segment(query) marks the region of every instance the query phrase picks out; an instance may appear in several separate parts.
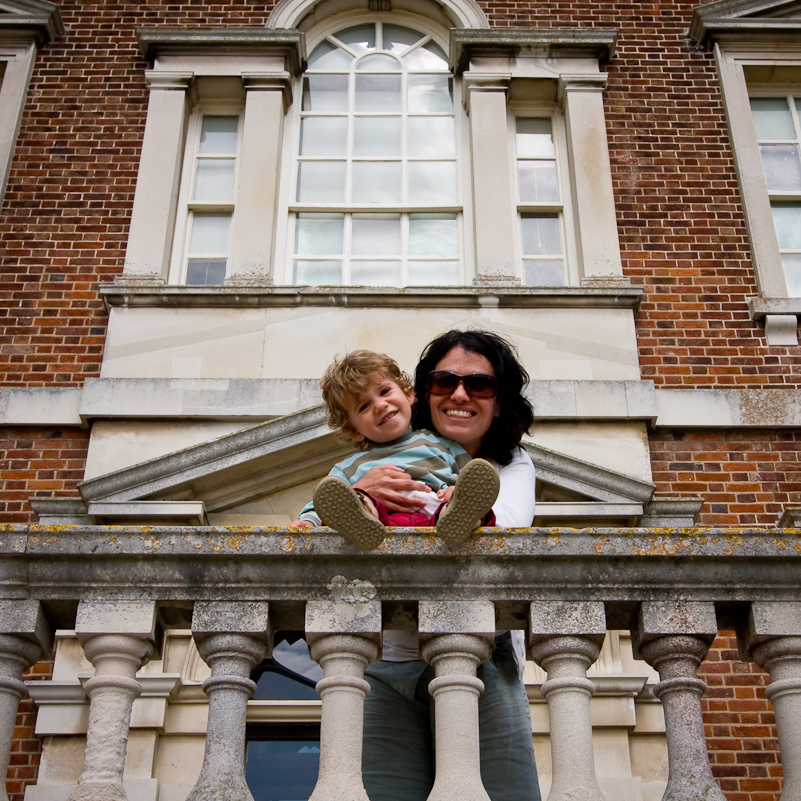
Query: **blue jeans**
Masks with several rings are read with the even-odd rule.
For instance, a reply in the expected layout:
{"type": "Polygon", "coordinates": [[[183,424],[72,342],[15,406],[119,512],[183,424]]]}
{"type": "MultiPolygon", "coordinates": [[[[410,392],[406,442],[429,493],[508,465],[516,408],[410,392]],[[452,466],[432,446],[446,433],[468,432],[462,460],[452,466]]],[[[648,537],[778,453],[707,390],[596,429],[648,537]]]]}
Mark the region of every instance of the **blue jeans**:
{"type": "MultiPolygon", "coordinates": [[[[364,785],[371,801],[426,801],[434,783],[435,767],[433,700],[426,689],[434,674],[433,669],[421,660],[409,662],[374,662],[364,673],[372,689],[365,702],[363,768],[364,785]]],[[[496,638],[496,648],[491,658],[478,667],[477,674],[486,687],[479,699],[479,716],[481,777],[491,801],[541,801],[532,743],[528,700],[519,677],[509,634],[505,633],[496,638]]]]}

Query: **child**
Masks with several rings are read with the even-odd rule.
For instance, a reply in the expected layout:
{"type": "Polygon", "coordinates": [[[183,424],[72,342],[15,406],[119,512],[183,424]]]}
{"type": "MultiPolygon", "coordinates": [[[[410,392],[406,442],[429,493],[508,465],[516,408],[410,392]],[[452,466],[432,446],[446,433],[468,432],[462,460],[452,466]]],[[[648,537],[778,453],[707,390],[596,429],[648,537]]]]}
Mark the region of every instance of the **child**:
{"type": "Polygon", "coordinates": [[[323,398],[328,410],[328,424],[344,439],[355,443],[360,452],[337,464],[315,489],[313,504],[308,504],[291,526],[308,527],[324,522],[366,550],[377,547],[386,535],[386,525],[436,526],[438,535],[450,545],[464,541],[478,524],[495,525],[491,508],[499,491],[499,478],[496,470],[486,460],[472,459],[460,445],[426,430],[411,431],[412,404],[414,397],[411,381],[387,355],[359,349],[332,363],[321,381],[323,398]],[[426,499],[426,505],[416,512],[393,513],[366,493],[352,487],[373,467],[392,463],[406,471],[412,478],[428,485],[434,491],[410,493],[426,499]]]}

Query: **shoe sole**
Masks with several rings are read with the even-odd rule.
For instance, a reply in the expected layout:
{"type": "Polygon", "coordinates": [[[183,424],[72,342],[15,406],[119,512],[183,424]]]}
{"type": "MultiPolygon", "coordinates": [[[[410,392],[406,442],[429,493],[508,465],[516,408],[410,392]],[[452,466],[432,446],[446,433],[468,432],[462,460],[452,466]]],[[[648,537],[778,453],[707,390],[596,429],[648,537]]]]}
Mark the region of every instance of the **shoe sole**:
{"type": "Polygon", "coordinates": [[[366,510],[355,490],[346,482],[336,477],[329,476],[320,481],[314,492],[314,508],[324,524],[334,529],[364,550],[372,550],[379,546],[387,535],[387,531],[383,524],[366,510]]]}
{"type": "Polygon", "coordinates": [[[500,479],[497,472],[490,463],[481,459],[474,459],[467,464],[458,477],[451,500],[441,514],[436,524],[437,536],[450,545],[462,543],[471,535],[479,521],[491,510],[500,489],[500,479]]]}

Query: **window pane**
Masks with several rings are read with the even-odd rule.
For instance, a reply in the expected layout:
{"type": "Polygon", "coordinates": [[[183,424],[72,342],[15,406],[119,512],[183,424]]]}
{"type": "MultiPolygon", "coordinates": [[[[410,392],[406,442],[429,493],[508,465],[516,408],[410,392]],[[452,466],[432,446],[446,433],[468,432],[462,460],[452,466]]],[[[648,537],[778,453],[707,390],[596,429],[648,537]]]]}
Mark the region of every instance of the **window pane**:
{"type": "Polygon", "coordinates": [[[549,161],[518,161],[518,174],[519,196],[521,201],[541,202],[550,201],[557,201],[559,197],[555,162],[549,161]]]}
{"type": "Polygon", "coordinates": [[[401,75],[381,75],[361,74],[356,76],[355,95],[355,111],[401,111],[401,75]]]}
{"type": "Polygon", "coordinates": [[[540,255],[561,254],[561,246],[558,215],[523,215],[521,219],[523,252],[526,255],[540,255]]]}
{"type": "Polygon", "coordinates": [[[204,116],[202,122],[199,149],[200,154],[227,154],[231,155],[236,154],[238,117],[234,116],[204,116]]]}
{"type": "Polygon", "coordinates": [[[408,251],[410,255],[449,256],[458,256],[458,227],[455,215],[420,214],[412,214],[409,221],[409,242],[408,251]]]}
{"type": "Polygon", "coordinates": [[[787,287],[789,297],[801,297],[801,255],[786,254],[782,256],[782,261],[787,287]]]}
{"type": "Polygon", "coordinates": [[[397,261],[353,261],[351,265],[351,284],[369,286],[401,286],[401,263],[397,261]]]}
{"type": "Polygon", "coordinates": [[[337,156],[346,154],[347,138],[347,117],[307,117],[301,121],[301,131],[300,154],[306,156],[337,156]]]}
{"type": "Polygon", "coordinates": [[[417,204],[446,204],[455,203],[457,198],[457,179],[455,162],[410,162],[408,166],[409,182],[409,202],[417,204]]]}
{"type": "Polygon", "coordinates": [[[394,52],[401,52],[411,45],[417,42],[422,38],[422,34],[408,28],[394,25],[383,25],[383,49],[394,52]]]}
{"type": "Polygon", "coordinates": [[[335,35],[337,39],[347,45],[356,52],[360,53],[375,49],[376,44],[375,29],[375,24],[371,24],[361,25],[350,28],[340,32],[335,35]]]}
{"type": "Polygon", "coordinates": [[[294,272],[293,283],[299,285],[342,285],[342,266],[340,261],[299,261],[294,261],[294,272]]]}
{"type": "Polygon", "coordinates": [[[801,160],[798,147],[794,145],[761,145],[760,149],[768,190],[801,190],[801,160]]]}
{"type": "Polygon", "coordinates": [[[345,195],[345,186],[346,164],[342,162],[304,162],[299,165],[297,201],[310,202],[343,202],[345,195]]]}
{"type": "Polygon", "coordinates": [[[352,55],[341,48],[327,41],[322,41],[313,51],[308,60],[308,66],[310,69],[331,70],[347,70],[350,64],[353,59],[352,55]]]}
{"type": "Polygon", "coordinates": [[[455,157],[455,123],[453,117],[408,117],[408,154],[413,157],[428,157],[451,158],[455,157]]]}
{"type": "Polygon", "coordinates": [[[295,254],[300,255],[341,255],[343,251],[344,214],[318,214],[302,213],[297,216],[295,231],[295,254]]]}
{"type": "Polygon", "coordinates": [[[559,261],[524,261],[524,284],[528,286],[561,286],[565,285],[563,264],[559,261]]]}
{"type": "Polygon", "coordinates": [[[801,204],[772,204],[772,212],[780,250],[801,250],[801,204]]]}
{"type": "Polygon", "coordinates": [[[348,75],[312,75],[304,78],[304,85],[302,104],[302,110],[320,112],[347,111],[348,105],[348,75]]]}
{"type": "Polygon", "coordinates": [[[401,201],[401,164],[397,162],[353,162],[353,203],[396,203],[401,201]]]}
{"type": "Polygon", "coordinates": [[[408,285],[454,286],[460,284],[459,265],[457,261],[410,261],[408,269],[409,273],[408,285]]]}
{"type": "Polygon", "coordinates": [[[551,120],[547,118],[516,118],[516,141],[517,157],[522,158],[555,158],[555,151],[551,127],[551,120]]]}
{"type": "Polygon", "coordinates": [[[194,199],[200,201],[229,201],[233,199],[234,176],[235,163],[233,159],[203,159],[198,161],[194,191],[194,199]]]}
{"type": "Polygon", "coordinates": [[[226,260],[193,260],[189,259],[187,267],[186,285],[220,285],[224,283],[226,271],[226,260]]]}
{"type": "Polygon", "coordinates": [[[374,72],[391,72],[400,70],[400,64],[396,59],[388,55],[382,55],[371,55],[364,58],[360,61],[356,67],[357,71],[374,72]]]}
{"type": "Polygon", "coordinates": [[[196,213],[193,215],[192,232],[190,242],[190,252],[194,254],[217,253],[226,253],[228,249],[228,243],[231,214],[196,213]]]}
{"type": "Polygon", "coordinates": [[[758,140],[791,140],[796,138],[788,104],[786,98],[751,98],[751,106],[758,140]]]}
{"type": "Polygon", "coordinates": [[[417,48],[404,58],[405,63],[409,69],[431,69],[448,70],[449,66],[447,57],[443,50],[433,42],[430,42],[421,47],[417,48]]]}
{"type": "Polygon", "coordinates": [[[311,796],[318,778],[320,753],[319,748],[319,741],[265,740],[261,741],[249,740],[247,747],[246,781],[255,801],[304,801],[311,796]]]}
{"type": "Polygon", "coordinates": [[[401,238],[400,215],[364,215],[354,214],[352,222],[352,252],[356,255],[391,255],[398,256],[401,252],[401,238]]]}
{"type": "Polygon", "coordinates": [[[453,82],[451,77],[447,75],[409,75],[408,82],[408,107],[410,112],[453,112],[453,82]]]}
{"type": "Polygon", "coordinates": [[[401,117],[355,117],[354,122],[354,146],[353,151],[355,156],[401,156],[401,117]]]}

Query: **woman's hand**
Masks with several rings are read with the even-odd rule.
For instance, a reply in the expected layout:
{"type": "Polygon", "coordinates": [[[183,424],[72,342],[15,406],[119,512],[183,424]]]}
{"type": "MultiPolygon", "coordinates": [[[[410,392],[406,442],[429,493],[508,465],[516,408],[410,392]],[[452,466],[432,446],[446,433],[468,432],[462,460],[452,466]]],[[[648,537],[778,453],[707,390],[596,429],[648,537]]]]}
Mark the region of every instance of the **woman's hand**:
{"type": "Polygon", "coordinates": [[[288,524],[288,527],[293,528],[307,528],[314,527],[312,522],[305,520],[294,520],[288,524]]]}
{"type": "Polygon", "coordinates": [[[416,490],[429,491],[427,485],[413,480],[403,469],[394,465],[381,465],[371,469],[353,486],[366,492],[383,503],[389,511],[404,512],[412,512],[424,506],[425,500],[402,494],[406,492],[416,490]]]}

